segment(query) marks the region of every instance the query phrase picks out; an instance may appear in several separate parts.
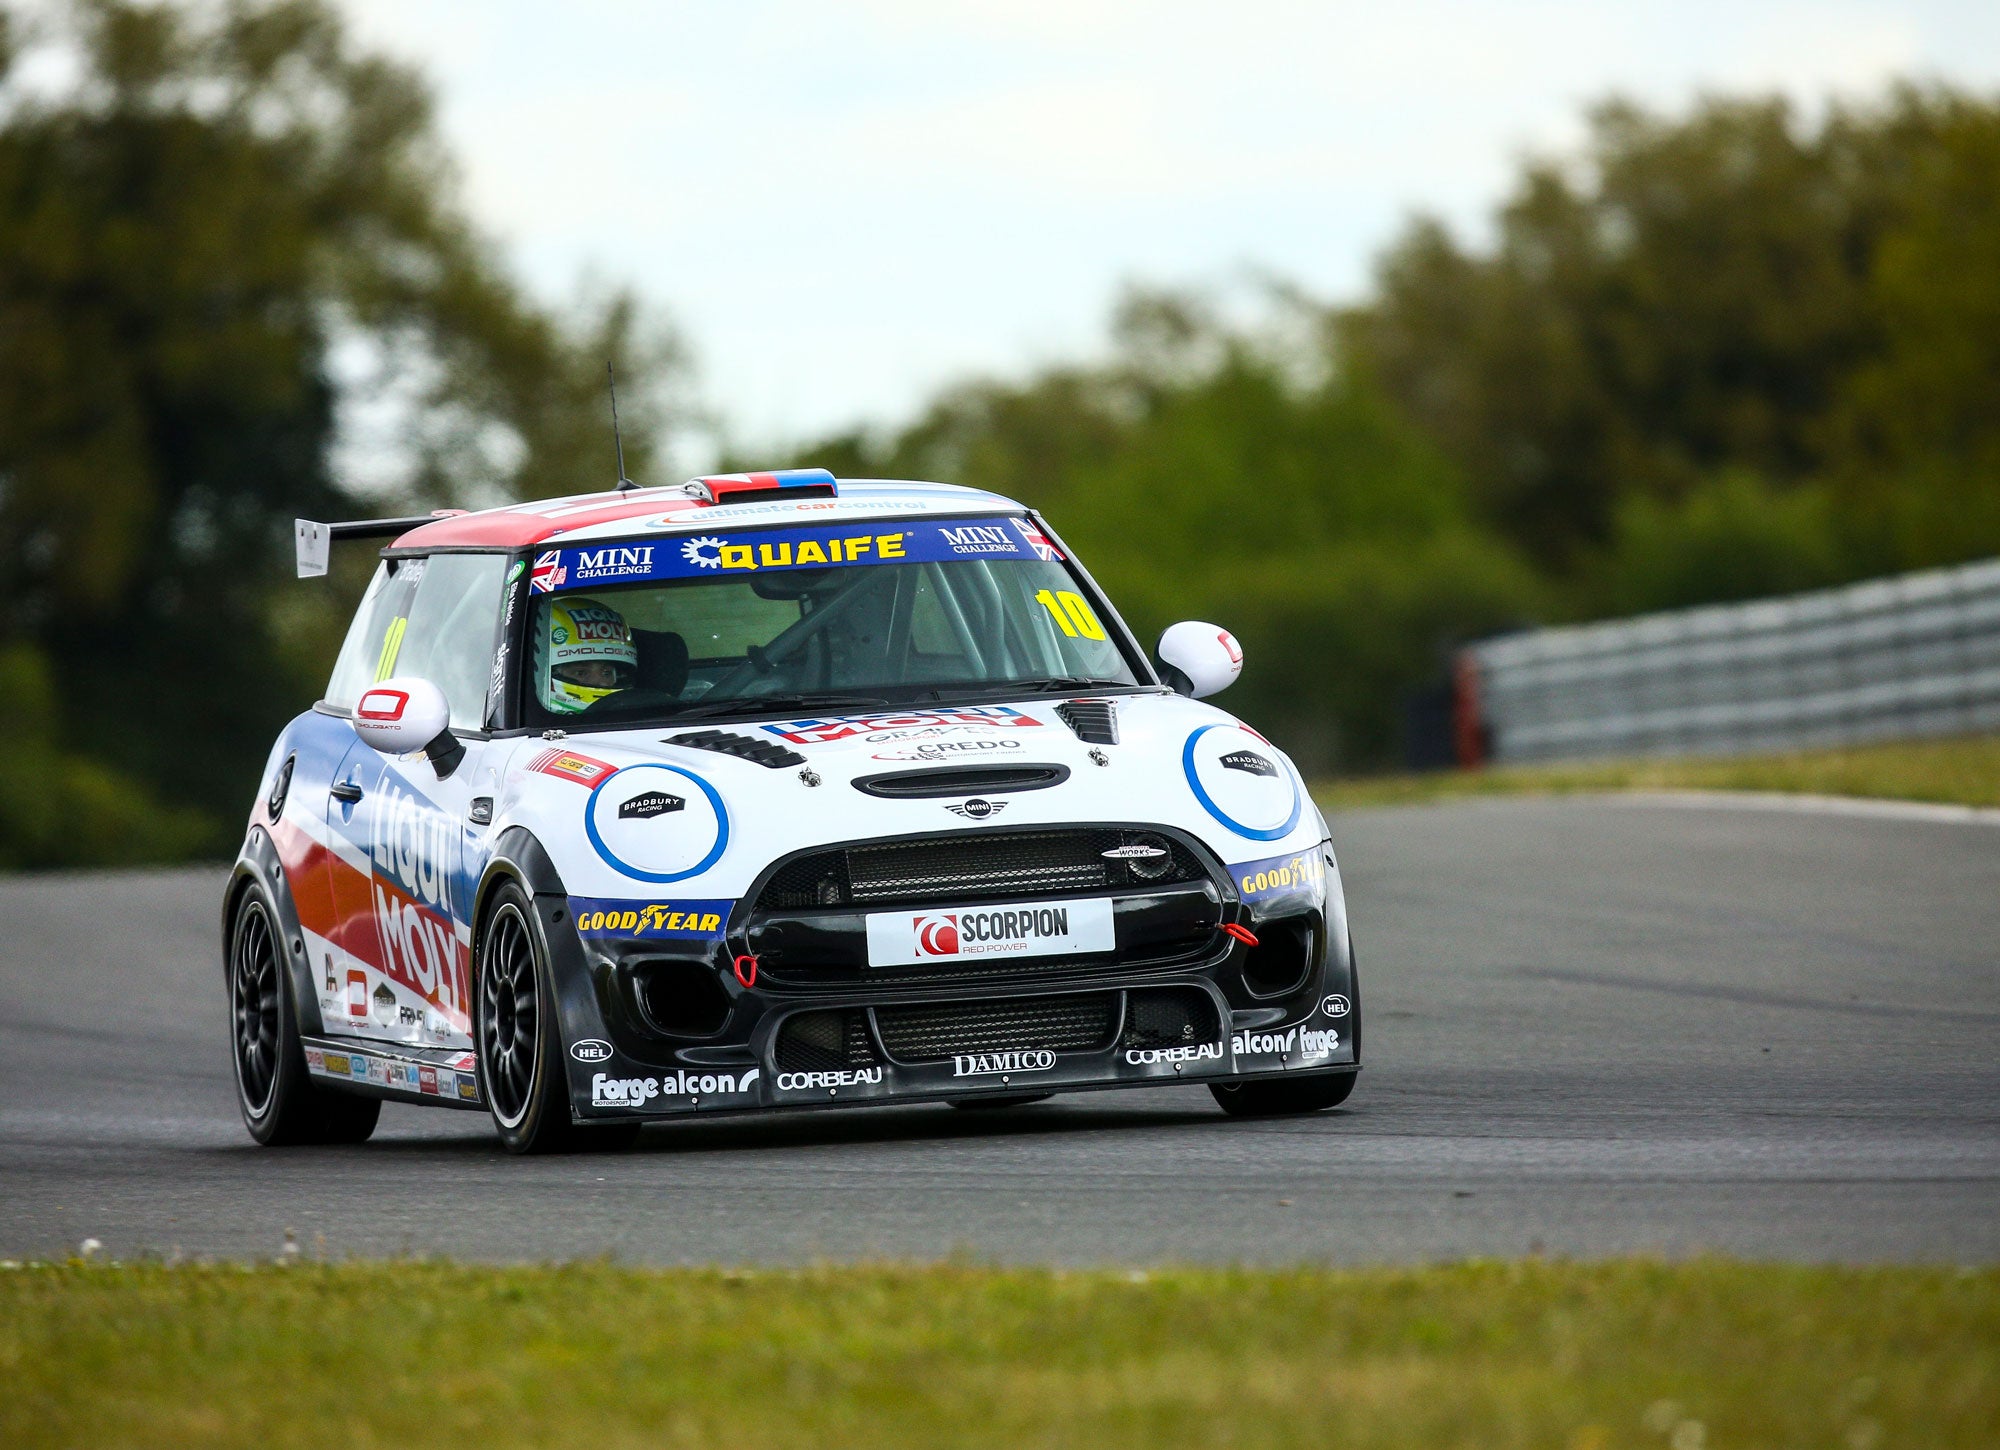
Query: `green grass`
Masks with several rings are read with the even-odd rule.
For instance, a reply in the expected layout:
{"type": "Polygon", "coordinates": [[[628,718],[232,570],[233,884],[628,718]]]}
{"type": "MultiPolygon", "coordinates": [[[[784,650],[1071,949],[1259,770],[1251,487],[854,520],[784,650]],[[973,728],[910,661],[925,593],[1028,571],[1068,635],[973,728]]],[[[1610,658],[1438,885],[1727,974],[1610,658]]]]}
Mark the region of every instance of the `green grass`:
{"type": "Polygon", "coordinates": [[[1977,736],[1726,759],[1650,759],[1507,767],[1328,781],[1313,794],[1327,810],[1416,803],[1469,796],[1651,789],[1770,791],[1892,799],[2000,808],[2000,736],[1977,736]]]}
{"type": "Polygon", "coordinates": [[[2000,1440],[2000,1269],[1783,1267],[1722,1261],[1569,1263],[1534,1261],[1366,1271],[1037,1271],[966,1266],[644,1271],[599,1264],[501,1270],[410,1262],[278,1267],[46,1266],[0,1271],[0,1439],[12,1450],[41,1446],[579,1446],[602,1450],[631,1446],[1445,1446],[1724,1450],[1728,1447],[1988,1447],[2000,1440]]]}

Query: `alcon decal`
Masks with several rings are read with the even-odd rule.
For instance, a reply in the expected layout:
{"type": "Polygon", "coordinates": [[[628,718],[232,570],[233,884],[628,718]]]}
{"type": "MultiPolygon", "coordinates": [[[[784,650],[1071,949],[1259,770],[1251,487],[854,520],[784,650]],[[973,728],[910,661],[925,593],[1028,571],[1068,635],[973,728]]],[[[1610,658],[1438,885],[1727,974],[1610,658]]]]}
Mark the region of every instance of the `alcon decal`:
{"type": "Polygon", "coordinates": [[[660,1076],[621,1078],[602,1073],[592,1074],[592,1105],[602,1107],[642,1108],[656,1098],[691,1097],[747,1092],[760,1076],[761,1068],[752,1068],[742,1073],[696,1073],[683,1070],[660,1076]]]}
{"type": "Polygon", "coordinates": [[[1339,1033],[1331,1030],[1305,1030],[1295,1027],[1282,1033],[1235,1033],[1231,1040],[1232,1051],[1238,1055],[1276,1055],[1288,1059],[1295,1051],[1300,1061],[1315,1061],[1331,1055],[1339,1046],[1339,1033]]]}

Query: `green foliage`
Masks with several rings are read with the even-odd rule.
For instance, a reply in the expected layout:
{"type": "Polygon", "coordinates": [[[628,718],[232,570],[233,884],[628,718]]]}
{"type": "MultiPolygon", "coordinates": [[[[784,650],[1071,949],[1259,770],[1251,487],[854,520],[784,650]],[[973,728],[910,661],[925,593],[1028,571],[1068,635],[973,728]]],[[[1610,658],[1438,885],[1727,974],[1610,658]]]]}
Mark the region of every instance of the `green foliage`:
{"type": "MultiPolygon", "coordinates": [[[[273,625],[292,516],[335,517],[466,497],[494,500],[610,479],[601,390],[605,357],[618,358],[628,383],[629,451],[643,468],[664,430],[659,384],[676,360],[672,340],[625,296],[600,297],[567,324],[523,300],[459,212],[425,86],[407,69],[354,50],[323,0],[184,6],[79,0],[7,19],[0,71],[0,648],[38,659],[57,687],[46,730],[70,754],[98,762],[66,795],[15,798],[0,823],[0,856],[34,861],[47,840],[116,838],[126,817],[103,803],[146,793],[84,783],[137,781],[215,824],[241,813],[274,729],[316,693],[328,660],[289,650],[273,625]],[[360,499],[331,472],[338,403],[329,356],[341,344],[366,351],[386,378],[409,381],[411,476],[404,498],[360,499]],[[69,53],[80,77],[54,100],[18,83],[19,58],[30,45],[69,53]]],[[[319,593],[320,624],[292,620],[291,637],[328,637],[342,601],[319,593]]]]}
{"type": "Polygon", "coordinates": [[[975,1446],[1661,1447],[1988,1446],[2000,1408],[2000,1276],[1991,1269],[1763,1265],[1707,1261],[1474,1262],[1409,1269],[1191,1269],[1059,1271],[958,1266],[646,1271],[596,1264],[496,1269],[415,1262],[266,1267],[12,1266],[0,1274],[0,1432],[11,1445],[273,1446],[436,1442],[502,1446],[975,1446]]]}

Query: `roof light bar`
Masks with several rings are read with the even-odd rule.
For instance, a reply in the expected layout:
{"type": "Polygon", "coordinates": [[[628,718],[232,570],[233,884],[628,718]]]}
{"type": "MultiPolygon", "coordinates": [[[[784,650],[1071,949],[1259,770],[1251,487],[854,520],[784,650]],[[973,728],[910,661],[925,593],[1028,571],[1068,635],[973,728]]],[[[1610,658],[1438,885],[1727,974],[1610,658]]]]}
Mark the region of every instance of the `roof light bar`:
{"type": "Polygon", "coordinates": [[[806,498],[838,496],[837,481],[831,472],[822,468],[802,468],[786,470],[700,477],[685,485],[688,495],[710,505],[745,502],[764,497],[806,498]]]}

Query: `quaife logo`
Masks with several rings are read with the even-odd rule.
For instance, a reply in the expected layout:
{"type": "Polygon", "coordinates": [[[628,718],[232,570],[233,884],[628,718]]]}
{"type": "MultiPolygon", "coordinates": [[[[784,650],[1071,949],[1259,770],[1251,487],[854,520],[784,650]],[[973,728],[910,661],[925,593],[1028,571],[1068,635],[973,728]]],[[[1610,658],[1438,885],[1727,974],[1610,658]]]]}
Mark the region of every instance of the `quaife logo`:
{"type": "Polygon", "coordinates": [[[1037,1072],[1052,1069],[1056,1060],[1053,1051],[1038,1049],[972,1054],[961,1054],[954,1057],[954,1077],[1037,1072]]]}

